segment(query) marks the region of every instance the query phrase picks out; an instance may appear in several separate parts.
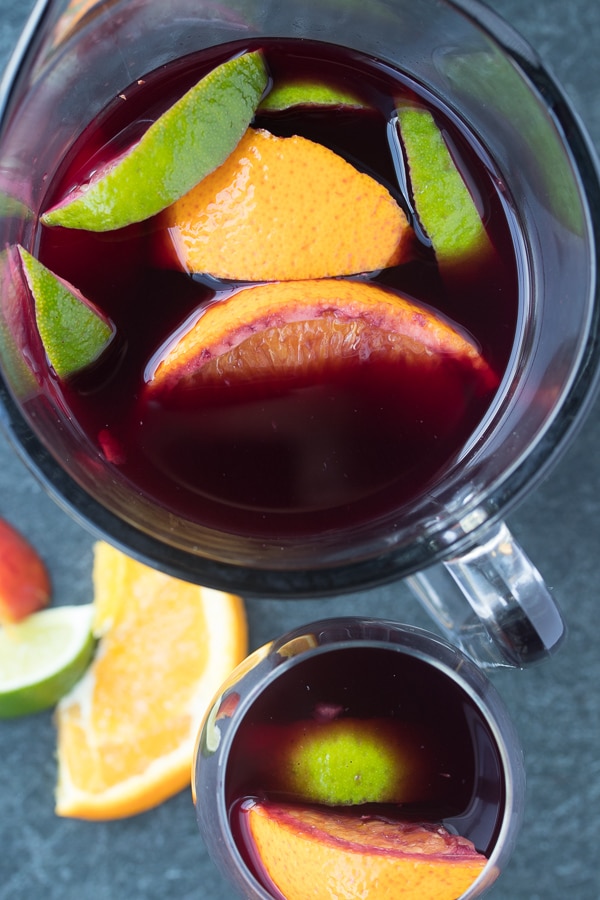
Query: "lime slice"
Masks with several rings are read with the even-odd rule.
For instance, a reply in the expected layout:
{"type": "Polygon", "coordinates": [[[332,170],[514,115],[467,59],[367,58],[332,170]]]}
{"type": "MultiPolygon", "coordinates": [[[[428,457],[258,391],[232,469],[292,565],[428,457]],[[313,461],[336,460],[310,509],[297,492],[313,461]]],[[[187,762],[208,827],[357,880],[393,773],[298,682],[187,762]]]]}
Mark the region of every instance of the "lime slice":
{"type": "Polygon", "coordinates": [[[114,336],[114,326],[71,285],[56,276],[23,248],[18,248],[27,282],[34,298],[36,322],[40,336],[50,363],[59,377],[63,378],[85,367],[95,361],[106,348],[114,336]]]}
{"type": "Polygon", "coordinates": [[[249,125],[267,84],[267,75],[262,54],[257,51],[239,56],[215,68],[195,85],[151,125],[140,140],[123,155],[98,172],[85,187],[79,187],[57,206],[42,215],[41,220],[44,224],[101,232],[117,229],[149,218],[170,205],[221,164],[234,149],[249,125]]]}
{"type": "Polygon", "coordinates": [[[259,107],[260,111],[280,111],[297,106],[339,107],[360,108],[364,107],[364,103],[353,93],[321,82],[304,80],[303,81],[287,82],[276,84],[268,95],[264,98],[259,107]]]}
{"type": "Polygon", "coordinates": [[[406,154],[415,208],[421,223],[431,242],[440,266],[459,262],[475,254],[484,252],[490,245],[479,211],[452,157],[444,138],[433,117],[427,110],[410,106],[397,109],[401,136],[406,154]]]}
{"type": "Polygon", "coordinates": [[[62,696],[68,692],[84,673],[91,659],[94,647],[94,640],[91,629],[93,612],[92,604],[77,606],[64,606],[54,607],[32,614],[23,621],[0,630],[0,718],[17,717],[37,712],[55,705],[62,696]]]}

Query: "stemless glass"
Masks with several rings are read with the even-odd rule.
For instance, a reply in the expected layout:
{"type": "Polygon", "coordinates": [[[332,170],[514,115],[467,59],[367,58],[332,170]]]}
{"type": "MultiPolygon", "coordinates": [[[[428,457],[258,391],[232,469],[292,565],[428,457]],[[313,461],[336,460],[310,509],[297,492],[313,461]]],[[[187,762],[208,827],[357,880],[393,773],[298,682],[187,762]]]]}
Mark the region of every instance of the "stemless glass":
{"type": "MultiPolygon", "coordinates": [[[[321,705],[339,711],[341,718],[392,716],[413,722],[423,716],[440,724],[440,737],[446,762],[452,757],[452,743],[460,741],[460,751],[470,762],[463,776],[465,792],[461,807],[445,820],[446,827],[468,838],[489,858],[485,868],[460,899],[471,900],[484,894],[497,879],[514,846],[523,811],[525,779],[520,743],[502,700],[480,669],[444,640],[424,630],[378,619],[347,618],[318,621],[292,631],[258,650],[230,675],[206,717],[198,739],[192,773],[194,798],[200,831],[215,862],[243,898],[257,900],[280,896],[278,891],[271,892],[244,838],[243,807],[259,796],[277,762],[277,740],[273,731],[295,721],[309,722],[321,705]],[[260,732],[267,727],[268,738],[260,732]]],[[[332,885],[341,872],[321,861],[314,864],[320,878],[332,885]]],[[[454,778],[451,771],[443,772],[444,787],[454,778]]],[[[403,804],[394,811],[400,818],[405,810],[403,804]]],[[[289,866],[294,867],[293,851],[290,847],[289,866]]]]}
{"type": "Polygon", "coordinates": [[[2,419],[15,446],[57,500],[91,530],[152,564],[189,580],[251,596],[299,597],[339,593],[410,576],[409,584],[451,638],[490,662],[521,665],[549,654],[560,642],[565,627],[542,579],[502,522],[507,513],[549,471],[588,408],[597,379],[599,357],[596,258],[600,197],[595,161],[587,138],[559,89],[530,48],[498,17],[473,0],[375,0],[368,4],[337,0],[223,0],[100,0],[88,3],[39,0],[3,83],[0,145],[1,243],[34,249],[38,216],[49,184],[70,147],[90,121],[134,81],[186,54],[241,39],[290,37],[338,43],[401,69],[458,115],[487,151],[508,190],[520,268],[521,319],[510,363],[491,410],[443,479],[402,511],[364,524],[301,539],[267,539],[212,529],[175,515],[141,493],[87,440],[59,399],[43,390],[27,355],[18,282],[8,253],[2,254],[0,328],[2,419]]]}

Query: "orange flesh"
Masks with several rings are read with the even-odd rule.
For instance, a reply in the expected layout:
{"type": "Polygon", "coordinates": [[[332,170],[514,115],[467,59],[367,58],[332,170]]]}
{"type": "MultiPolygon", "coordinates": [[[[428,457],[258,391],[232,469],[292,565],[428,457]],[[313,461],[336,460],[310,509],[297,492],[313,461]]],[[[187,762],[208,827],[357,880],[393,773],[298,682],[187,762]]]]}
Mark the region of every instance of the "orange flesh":
{"type": "Polygon", "coordinates": [[[192,754],[198,728],[213,695],[247,651],[245,613],[240,598],[183,582],[141,564],[102,542],[96,546],[94,573],[97,634],[101,635],[98,650],[90,668],[72,692],[62,700],[57,710],[59,777],[57,791],[57,814],[88,819],[107,819],[136,814],[155,805],[189,785],[192,754]]]}
{"type": "Polygon", "coordinates": [[[488,373],[491,386],[495,377],[473,343],[444,320],[406,298],[372,284],[345,280],[312,281],[266,284],[245,289],[208,307],[192,326],[173,344],[150,377],[150,387],[191,385],[223,378],[236,379],[305,372],[329,364],[341,365],[349,358],[367,360],[375,355],[391,360],[398,357],[415,365],[435,366],[451,355],[467,361],[475,368],[488,373]]]}
{"type": "Polygon", "coordinates": [[[250,833],[260,860],[268,876],[287,900],[329,900],[333,897],[353,897],[370,900],[457,900],[482,872],[488,860],[466,839],[450,834],[440,826],[400,823],[338,814],[316,808],[257,803],[247,811],[250,833]]]}

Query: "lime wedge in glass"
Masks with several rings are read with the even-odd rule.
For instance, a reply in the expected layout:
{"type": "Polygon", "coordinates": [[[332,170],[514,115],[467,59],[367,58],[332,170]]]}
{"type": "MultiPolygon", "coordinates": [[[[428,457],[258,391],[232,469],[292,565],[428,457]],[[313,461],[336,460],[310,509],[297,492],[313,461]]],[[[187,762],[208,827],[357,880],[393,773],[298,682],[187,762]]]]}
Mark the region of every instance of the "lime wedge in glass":
{"type": "Polygon", "coordinates": [[[16,717],[38,712],[54,706],[62,696],[70,690],[83,674],[91,659],[95,644],[92,629],[93,608],[91,604],[75,606],[57,606],[32,614],[19,623],[0,629],[0,718],[16,717]]]}
{"type": "Polygon", "coordinates": [[[55,275],[23,248],[19,246],[18,250],[27,282],[35,303],[35,314],[38,330],[48,358],[57,375],[63,378],[91,364],[102,354],[114,336],[114,326],[70,284],[55,275]]]}
{"type": "Polygon", "coordinates": [[[401,138],[404,146],[415,208],[422,225],[431,242],[439,264],[442,268],[487,252],[490,248],[490,242],[475,202],[454,161],[443,135],[430,112],[420,107],[407,106],[398,108],[397,112],[401,138]]]}
{"type": "Polygon", "coordinates": [[[44,224],[101,232],[114,230],[147,219],[161,211],[183,195],[224,161],[234,149],[250,124],[267,84],[267,75],[261,51],[243,54],[216,67],[197,83],[157,119],[127,152],[98,171],[87,185],[77,188],[60,203],[42,215],[41,220],[44,224]]]}

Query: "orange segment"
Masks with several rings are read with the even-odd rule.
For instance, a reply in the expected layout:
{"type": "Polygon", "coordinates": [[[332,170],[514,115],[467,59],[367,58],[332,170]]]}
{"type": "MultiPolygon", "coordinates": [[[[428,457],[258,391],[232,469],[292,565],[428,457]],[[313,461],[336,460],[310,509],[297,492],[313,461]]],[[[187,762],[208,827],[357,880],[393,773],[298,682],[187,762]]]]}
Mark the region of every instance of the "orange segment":
{"type": "Polygon", "coordinates": [[[299,374],[315,370],[324,365],[343,365],[344,361],[357,358],[367,360],[377,354],[391,360],[397,357],[414,364],[432,366],[444,363],[448,356],[459,357],[486,375],[492,387],[495,377],[473,343],[434,313],[402,296],[372,284],[346,280],[317,280],[266,284],[245,289],[208,307],[192,326],[169,350],[153,373],[150,386],[190,386],[221,379],[247,379],[278,374],[299,374]]]}
{"type": "Polygon", "coordinates": [[[332,897],[359,897],[363,900],[422,900],[458,900],[481,873],[487,861],[467,839],[449,833],[440,826],[390,822],[366,817],[342,815],[316,808],[257,802],[249,808],[247,815],[251,835],[266,873],[287,900],[328,900],[332,897]]]}
{"type": "Polygon", "coordinates": [[[192,271],[240,281],[295,280],[352,274],[376,270],[396,264],[407,256],[412,233],[405,215],[386,188],[369,176],[360,172],[327,147],[298,136],[286,138],[273,136],[268,131],[249,129],[235,150],[221,166],[168,209],[166,219],[177,254],[184,267],[192,271]]]}
{"type": "Polygon", "coordinates": [[[58,745],[58,780],[55,809],[59,815],[90,819],[116,818],[140,813],[188,786],[196,733],[205,712],[221,684],[247,652],[247,637],[243,604],[239,598],[180,581],[130,559],[105,543],[95,546],[94,581],[99,604],[95,624],[102,635],[95,659],[80,683],[57,707],[58,745]]]}

